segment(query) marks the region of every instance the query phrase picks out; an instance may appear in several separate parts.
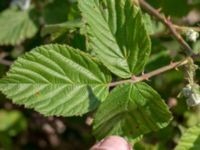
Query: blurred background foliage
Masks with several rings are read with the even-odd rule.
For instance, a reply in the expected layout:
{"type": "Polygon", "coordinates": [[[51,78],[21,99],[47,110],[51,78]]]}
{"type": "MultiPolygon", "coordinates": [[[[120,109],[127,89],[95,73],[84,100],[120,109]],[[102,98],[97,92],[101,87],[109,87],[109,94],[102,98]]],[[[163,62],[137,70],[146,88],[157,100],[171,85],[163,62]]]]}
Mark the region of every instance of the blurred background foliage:
{"type": "MultiPolygon", "coordinates": [[[[11,0],[0,0],[0,75],[4,76],[9,67],[18,56],[22,55],[33,48],[43,44],[54,43],[69,44],[93,55],[87,42],[87,36],[85,36],[85,28],[81,21],[80,13],[78,9],[76,0],[32,0],[29,8],[22,11],[19,7],[11,5],[11,0]]],[[[82,117],[63,118],[61,117],[45,117],[30,109],[26,109],[22,106],[15,106],[12,102],[2,95],[0,95],[0,150],[78,150],[88,150],[91,145],[95,143],[95,139],[92,135],[91,131],[91,127],[87,125],[88,116],[93,114],[88,114],[82,117]]],[[[143,137],[142,141],[135,144],[135,150],[168,150],[173,149],[186,129],[200,122],[200,107],[188,108],[184,99],[178,96],[183,87],[187,84],[184,80],[184,74],[181,70],[173,70],[155,77],[146,82],[159,92],[170,108],[173,114],[174,118],[168,127],[157,132],[148,134],[143,137]]],[[[170,35],[167,29],[159,22],[144,12],[144,19],[147,28],[152,40],[152,53],[144,72],[148,72],[168,64],[183,56],[179,45],[170,35]]],[[[156,8],[161,10],[161,13],[171,17],[174,23],[181,26],[200,26],[200,0],[148,0],[149,3],[156,8]]],[[[195,43],[189,42],[196,52],[199,52],[200,46],[200,40],[195,43]]],[[[196,82],[199,82],[200,70],[197,70],[196,82]]],[[[200,64],[197,59],[197,64],[200,64]]]]}

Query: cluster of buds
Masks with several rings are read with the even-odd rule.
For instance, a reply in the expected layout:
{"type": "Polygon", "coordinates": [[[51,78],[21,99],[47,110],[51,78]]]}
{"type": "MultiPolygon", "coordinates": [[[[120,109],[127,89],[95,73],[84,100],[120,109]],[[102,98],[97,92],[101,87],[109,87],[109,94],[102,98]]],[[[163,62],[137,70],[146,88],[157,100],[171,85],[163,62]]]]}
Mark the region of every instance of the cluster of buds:
{"type": "Polygon", "coordinates": [[[185,88],[183,88],[182,92],[185,97],[187,98],[186,103],[187,101],[187,105],[193,107],[191,106],[195,106],[199,104],[200,104],[200,89],[199,85],[195,84],[192,86],[188,84],[185,88]]]}
{"type": "Polygon", "coordinates": [[[196,42],[199,36],[199,33],[197,32],[192,29],[188,29],[186,32],[186,36],[187,40],[192,42],[196,42]]]}
{"type": "Polygon", "coordinates": [[[182,92],[183,96],[185,96],[187,98],[186,101],[188,106],[192,107],[197,105],[200,104],[200,86],[194,82],[196,81],[194,80],[196,71],[198,68],[198,66],[194,64],[193,60],[194,59],[190,58],[188,63],[185,67],[186,73],[186,78],[188,82],[189,82],[187,86],[183,88],[182,92]]]}

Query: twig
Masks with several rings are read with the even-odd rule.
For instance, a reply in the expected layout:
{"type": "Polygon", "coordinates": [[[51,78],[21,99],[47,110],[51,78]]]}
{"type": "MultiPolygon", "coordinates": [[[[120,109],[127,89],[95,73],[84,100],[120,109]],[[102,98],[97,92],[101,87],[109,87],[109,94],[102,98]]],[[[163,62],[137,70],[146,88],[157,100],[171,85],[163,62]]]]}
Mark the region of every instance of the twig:
{"type": "Polygon", "coordinates": [[[172,34],[175,38],[181,45],[189,56],[193,54],[193,52],[191,48],[187,43],[176,30],[172,22],[164,16],[159,13],[159,11],[154,8],[146,2],[143,0],[139,0],[139,2],[140,6],[150,14],[154,16],[166,25],[169,29],[172,34]]]}
{"type": "Polygon", "coordinates": [[[13,65],[11,64],[14,62],[6,60],[2,59],[0,59],[0,64],[7,66],[13,65]]]}
{"type": "MultiPolygon", "coordinates": [[[[187,32],[190,28],[191,29],[197,32],[200,32],[200,27],[195,27],[181,26],[173,24],[174,27],[179,34],[186,33],[186,30],[187,32]]],[[[163,31],[152,34],[149,35],[152,37],[156,37],[156,38],[168,36],[171,32],[168,30],[167,31],[163,31]]]]}
{"type": "Polygon", "coordinates": [[[197,32],[200,32],[200,27],[195,27],[181,26],[173,24],[174,28],[179,31],[181,32],[186,30],[191,29],[197,32]]]}
{"type": "Polygon", "coordinates": [[[4,59],[8,54],[4,52],[1,52],[0,55],[0,64],[2,64],[6,66],[10,66],[12,63],[12,61],[9,61],[4,59]]]}
{"type": "Polygon", "coordinates": [[[153,71],[142,75],[138,77],[134,76],[133,75],[132,79],[124,80],[113,82],[109,84],[109,87],[114,87],[114,86],[126,83],[136,83],[142,81],[147,80],[152,77],[167,71],[173,69],[184,65],[188,63],[189,62],[189,58],[186,58],[182,60],[177,62],[171,63],[169,65],[165,66],[153,71]]]}

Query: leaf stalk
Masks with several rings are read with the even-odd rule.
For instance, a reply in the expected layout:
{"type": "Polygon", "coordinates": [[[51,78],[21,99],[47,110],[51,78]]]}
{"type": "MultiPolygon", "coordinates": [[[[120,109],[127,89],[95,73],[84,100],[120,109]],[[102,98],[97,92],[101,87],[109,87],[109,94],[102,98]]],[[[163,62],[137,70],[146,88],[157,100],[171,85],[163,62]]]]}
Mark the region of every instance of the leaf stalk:
{"type": "Polygon", "coordinates": [[[113,82],[109,84],[109,87],[113,87],[121,84],[130,83],[136,83],[142,81],[147,80],[152,77],[158,75],[162,73],[176,68],[187,64],[191,58],[189,57],[188,57],[184,59],[183,60],[171,63],[168,65],[160,68],[148,73],[144,74],[141,74],[143,75],[136,77],[138,76],[132,76],[131,79],[124,80],[113,82]]]}

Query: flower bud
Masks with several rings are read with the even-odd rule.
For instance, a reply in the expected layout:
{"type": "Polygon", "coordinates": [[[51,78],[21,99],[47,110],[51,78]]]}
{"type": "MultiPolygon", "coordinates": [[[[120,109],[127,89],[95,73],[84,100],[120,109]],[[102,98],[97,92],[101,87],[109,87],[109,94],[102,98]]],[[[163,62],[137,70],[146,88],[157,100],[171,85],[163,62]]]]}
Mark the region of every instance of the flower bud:
{"type": "Polygon", "coordinates": [[[186,100],[188,101],[186,101],[188,106],[195,106],[199,104],[200,104],[200,95],[195,93],[191,94],[190,97],[186,100]]]}
{"type": "Polygon", "coordinates": [[[186,32],[186,36],[188,40],[192,42],[196,42],[197,38],[199,37],[199,33],[193,30],[194,29],[190,29],[186,32]]]}
{"type": "Polygon", "coordinates": [[[187,86],[183,88],[182,92],[185,97],[189,97],[193,92],[191,86],[188,84],[187,86]]]}
{"type": "Polygon", "coordinates": [[[188,84],[184,89],[183,87],[182,94],[187,98],[186,101],[187,105],[191,107],[195,106],[199,104],[200,104],[200,88],[198,84],[193,84],[192,86],[188,84]]]}

